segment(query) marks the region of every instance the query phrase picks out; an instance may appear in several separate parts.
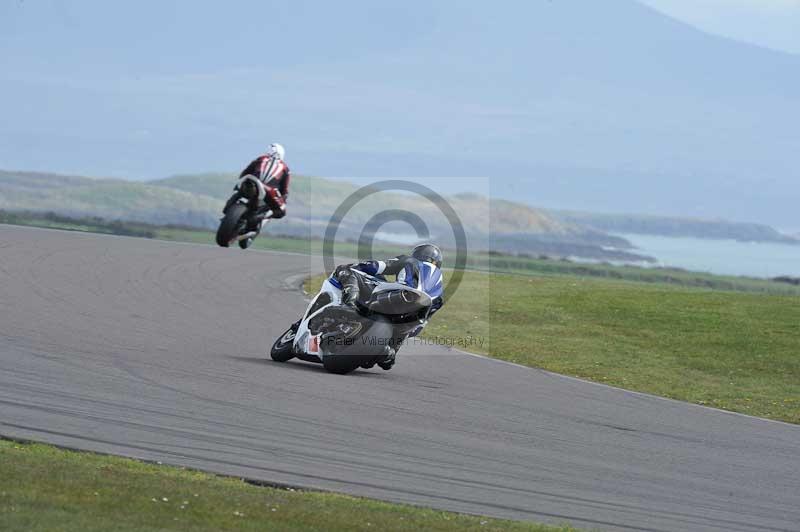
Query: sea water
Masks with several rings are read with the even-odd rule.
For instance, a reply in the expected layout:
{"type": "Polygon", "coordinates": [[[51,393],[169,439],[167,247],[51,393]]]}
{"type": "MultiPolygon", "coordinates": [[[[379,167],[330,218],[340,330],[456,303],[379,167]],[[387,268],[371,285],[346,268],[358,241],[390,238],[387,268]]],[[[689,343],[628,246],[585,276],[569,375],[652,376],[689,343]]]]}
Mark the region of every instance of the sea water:
{"type": "Polygon", "coordinates": [[[658,261],[658,265],[684,268],[688,270],[730,275],[739,275],[768,278],[785,275],[792,276],[800,276],[800,245],[692,238],[688,237],[669,237],[634,234],[619,234],[638,248],[640,253],[655,257],[658,261]]]}

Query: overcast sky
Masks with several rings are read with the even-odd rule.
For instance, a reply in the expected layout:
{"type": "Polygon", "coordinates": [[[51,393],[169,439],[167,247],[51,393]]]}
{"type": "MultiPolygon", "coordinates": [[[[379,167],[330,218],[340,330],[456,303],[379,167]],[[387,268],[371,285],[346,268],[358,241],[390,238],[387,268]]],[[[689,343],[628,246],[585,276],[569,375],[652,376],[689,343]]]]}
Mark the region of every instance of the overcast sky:
{"type": "Polygon", "coordinates": [[[237,0],[221,3],[187,0],[120,2],[101,0],[0,0],[0,168],[144,179],[215,170],[234,173],[271,141],[283,142],[295,173],[350,178],[489,176],[493,195],[547,207],[614,212],[638,212],[757,221],[795,228],[800,197],[800,133],[800,0],[507,0],[489,6],[481,0],[406,0],[399,2],[300,0],[237,0]]]}
{"type": "Polygon", "coordinates": [[[800,54],[800,0],[639,0],[669,15],[689,23],[708,32],[778,50],[800,54]]]}

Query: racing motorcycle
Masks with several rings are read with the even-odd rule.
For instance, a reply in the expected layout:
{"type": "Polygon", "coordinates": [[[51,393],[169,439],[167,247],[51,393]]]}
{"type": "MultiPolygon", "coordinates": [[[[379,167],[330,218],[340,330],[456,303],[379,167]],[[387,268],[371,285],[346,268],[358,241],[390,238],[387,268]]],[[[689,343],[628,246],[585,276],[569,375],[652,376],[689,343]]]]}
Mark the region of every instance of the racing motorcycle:
{"type": "Polygon", "coordinates": [[[280,362],[285,362],[293,358],[321,364],[331,373],[346,374],[358,368],[371,368],[376,365],[387,371],[393,366],[395,353],[406,338],[418,334],[427,322],[432,306],[432,298],[423,290],[387,280],[381,276],[372,276],[350,267],[359,283],[359,297],[354,306],[342,304],[342,284],[332,275],[323,284],[319,294],[312,300],[300,321],[289,328],[275,341],[271,349],[271,359],[280,362]]]}
{"type": "Polygon", "coordinates": [[[226,204],[216,236],[216,241],[219,246],[226,247],[238,242],[240,248],[247,249],[258,234],[264,221],[271,217],[272,211],[265,205],[266,188],[262,181],[252,175],[245,175],[238,182],[234,189],[234,193],[226,204]]]}

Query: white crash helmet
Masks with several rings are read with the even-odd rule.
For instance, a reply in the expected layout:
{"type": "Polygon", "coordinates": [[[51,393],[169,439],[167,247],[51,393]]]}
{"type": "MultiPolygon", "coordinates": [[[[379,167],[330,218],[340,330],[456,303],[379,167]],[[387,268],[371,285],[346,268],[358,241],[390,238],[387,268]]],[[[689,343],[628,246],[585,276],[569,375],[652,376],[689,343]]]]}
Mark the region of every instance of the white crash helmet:
{"type": "Polygon", "coordinates": [[[279,160],[284,160],[285,154],[285,148],[280,144],[276,143],[272,143],[269,147],[267,154],[270,156],[275,158],[279,160]]]}

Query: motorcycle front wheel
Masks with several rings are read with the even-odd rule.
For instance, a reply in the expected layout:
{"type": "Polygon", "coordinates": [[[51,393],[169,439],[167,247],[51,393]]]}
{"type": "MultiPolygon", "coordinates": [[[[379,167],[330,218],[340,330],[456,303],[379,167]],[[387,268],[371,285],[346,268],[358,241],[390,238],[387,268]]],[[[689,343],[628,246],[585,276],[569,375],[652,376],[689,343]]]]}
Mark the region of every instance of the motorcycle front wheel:
{"type": "Polygon", "coordinates": [[[293,358],[294,358],[293,345],[295,337],[295,332],[294,327],[291,327],[280,336],[274,343],[271,349],[270,355],[273,360],[279,362],[285,362],[293,358]]]}
{"type": "Polygon", "coordinates": [[[230,206],[221,222],[216,235],[216,241],[219,246],[224,247],[229,247],[231,241],[239,235],[240,226],[243,221],[242,219],[248,210],[247,206],[240,203],[236,203],[230,206]]]}

